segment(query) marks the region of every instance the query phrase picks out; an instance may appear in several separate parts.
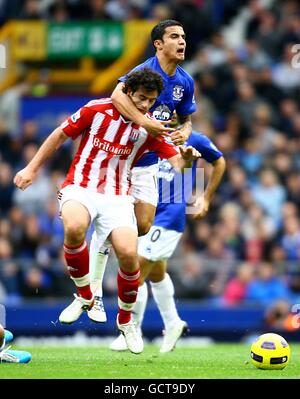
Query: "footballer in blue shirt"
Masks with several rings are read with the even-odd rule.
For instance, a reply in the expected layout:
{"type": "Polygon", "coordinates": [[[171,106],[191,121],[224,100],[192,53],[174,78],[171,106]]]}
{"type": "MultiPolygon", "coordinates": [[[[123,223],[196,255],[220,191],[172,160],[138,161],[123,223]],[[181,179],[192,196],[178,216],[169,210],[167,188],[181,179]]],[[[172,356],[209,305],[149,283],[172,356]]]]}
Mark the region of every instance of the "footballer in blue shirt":
{"type": "MultiPolygon", "coordinates": [[[[154,117],[153,119],[146,117],[137,109],[123,91],[123,82],[127,76],[120,77],[119,82],[111,96],[113,103],[122,115],[143,127],[151,134],[156,136],[169,134],[172,141],[175,145],[181,145],[187,140],[192,131],[191,116],[196,110],[196,106],[194,98],[194,82],[192,77],[178,65],[185,59],[186,42],[184,30],[182,24],[173,20],[160,21],[151,31],[151,40],[156,52],[155,56],[134,68],[130,73],[145,68],[149,68],[159,73],[163,77],[164,87],[150,111],[154,117]],[[179,125],[176,129],[166,126],[170,123],[174,111],[178,114],[179,125]]],[[[134,208],[137,221],[139,236],[147,233],[152,225],[155,215],[158,198],[156,175],[158,171],[158,157],[153,153],[149,152],[141,158],[131,172],[131,194],[135,200],[134,208]]],[[[94,294],[94,307],[87,313],[90,319],[97,322],[106,322],[106,316],[102,300],[102,281],[109,251],[109,243],[100,249],[94,233],[90,245],[90,275],[91,287],[94,294]]]]}

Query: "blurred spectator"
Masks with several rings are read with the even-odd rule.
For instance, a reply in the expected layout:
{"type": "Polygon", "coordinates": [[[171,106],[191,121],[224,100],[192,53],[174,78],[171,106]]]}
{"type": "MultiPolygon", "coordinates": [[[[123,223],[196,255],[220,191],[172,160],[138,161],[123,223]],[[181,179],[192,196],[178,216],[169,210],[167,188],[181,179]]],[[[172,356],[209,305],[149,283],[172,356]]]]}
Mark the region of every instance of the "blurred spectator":
{"type": "Polygon", "coordinates": [[[59,252],[61,248],[61,244],[63,241],[64,234],[62,221],[59,217],[58,206],[56,199],[50,199],[46,205],[45,213],[41,214],[38,219],[39,230],[41,235],[40,239],[47,249],[48,255],[53,259],[57,258],[59,252]]]}
{"type": "Polygon", "coordinates": [[[283,229],[282,237],[280,241],[280,244],[286,255],[286,259],[291,261],[300,259],[300,226],[299,219],[294,216],[284,217],[283,224],[284,228],[283,229]]]}
{"type": "Polygon", "coordinates": [[[157,21],[171,19],[172,13],[172,11],[170,5],[166,3],[160,2],[156,3],[154,3],[152,8],[150,12],[150,18],[157,21]]]}
{"type": "Polygon", "coordinates": [[[293,320],[295,314],[291,312],[291,306],[289,302],[284,300],[279,300],[267,308],[265,315],[265,322],[268,328],[272,329],[279,331],[295,331],[299,327],[293,320]]]}
{"type": "Polygon", "coordinates": [[[204,46],[203,50],[206,54],[208,65],[213,68],[214,67],[225,64],[227,59],[227,51],[223,36],[220,32],[215,32],[211,35],[210,39],[210,43],[209,44],[204,46]]]}
{"type": "Polygon", "coordinates": [[[266,10],[262,13],[261,13],[258,27],[252,38],[258,45],[270,58],[274,59],[278,59],[279,55],[280,55],[279,51],[279,47],[281,36],[280,32],[276,28],[278,25],[278,18],[275,13],[271,11],[266,10]]]}
{"type": "Polygon", "coordinates": [[[23,78],[18,84],[10,88],[0,95],[0,117],[2,117],[5,122],[5,127],[10,134],[14,136],[19,136],[20,109],[20,101],[23,96],[30,93],[31,87],[32,86],[30,82],[28,82],[26,78],[23,78]]]}
{"type": "MultiPolygon", "coordinates": [[[[255,85],[258,95],[262,98],[267,101],[269,107],[273,107],[277,110],[278,106],[283,98],[284,94],[282,90],[273,83],[272,76],[272,70],[270,66],[265,66],[260,68],[260,72],[258,74],[255,85]]],[[[259,69],[258,65],[255,69],[259,69]]],[[[274,114],[272,119],[274,120],[274,114]]],[[[271,120],[269,117],[269,123],[271,120]]]]}
{"type": "Polygon", "coordinates": [[[0,218],[2,214],[3,215],[6,215],[12,206],[13,200],[14,185],[13,184],[13,172],[9,164],[0,161],[0,194],[1,192],[0,199],[0,218]]]}
{"type": "Polygon", "coordinates": [[[249,131],[252,126],[254,117],[257,106],[263,102],[257,95],[256,91],[253,85],[248,81],[239,82],[237,88],[238,93],[238,97],[237,101],[233,105],[235,110],[238,114],[241,120],[243,127],[249,131]]]}
{"type": "Polygon", "coordinates": [[[210,297],[212,293],[212,289],[211,284],[213,283],[215,276],[215,272],[211,270],[211,268],[205,266],[203,262],[199,257],[197,253],[189,252],[182,260],[182,265],[174,271],[174,262],[170,262],[170,273],[172,278],[176,286],[176,295],[183,298],[191,298],[198,299],[210,297]]]}
{"type": "Polygon", "coordinates": [[[63,0],[55,0],[50,6],[48,10],[49,19],[53,22],[57,23],[61,23],[66,22],[70,20],[70,11],[68,7],[67,2],[63,0]]]}
{"type": "Polygon", "coordinates": [[[279,107],[280,113],[278,117],[278,125],[280,130],[285,132],[288,136],[288,137],[292,137],[293,135],[293,122],[292,124],[293,119],[297,112],[297,104],[295,100],[289,97],[283,99],[282,100],[279,104],[279,107]]]}
{"type": "Polygon", "coordinates": [[[86,7],[86,12],[84,16],[84,19],[93,20],[103,21],[112,19],[110,15],[108,14],[106,10],[106,6],[107,0],[88,0],[86,7]]]}
{"type": "Polygon", "coordinates": [[[285,46],[282,60],[278,63],[277,63],[273,69],[273,80],[276,85],[283,90],[285,94],[291,96],[295,95],[296,89],[300,88],[299,87],[300,77],[300,68],[294,68],[292,64],[292,59],[295,55],[293,51],[292,52],[293,43],[290,43],[285,46]]]}
{"type": "Polygon", "coordinates": [[[254,276],[254,272],[253,267],[250,263],[244,263],[239,265],[234,276],[230,279],[224,288],[223,300],[226,305],[230,305],[232,306],[242,304],[246,296],[247,289],[248,285],[252,280],[254,276]]]}
{"type": "Polygon", "coordinates": [[[252,39],[246,41],[244,47],[238,50],[238,54],[243,61],[250,70],[260,71],[264,68],[267,69],[271,62],[271,58],[264,52],[256,41],[252,39]]]}
{"type": "Polygon", "coordinates": [[[290,171],[290,172],[286,178],[287,192],[288,192],[287,196],[287,200],[290,201],[298,207],[298,211],[300,211],[300,177],[298,172],[293,170],[294,171],[290,171]]]}
{"type": "Polygon", "coordinates": [[[11,261],[1,262],[0,267],[0,274],[1,280],[5,288],[6,292],[6,300],[5,298],[6,303],[10,302],[10,304],[15,303],[21,299],[21,289],[22,273],[18,265],[14,261],[10,260],[11,261]]]}
{"type": "Polygon", "coordinates": [[[235,165],[229,169],[227,173],[228,173],[228,180],[221,187],[222,198],[226,201],[238,201],[241,192],[249,188],[249,184],[247,180],[247,175],[245,171],[239,165],[235,165]]]}
{"type": "Polygon", "coordinates": [[[54,295],[51,277],[40,269],[37,267],[33,266],[25,272],[23,278],[21,291],[23,296],[27,298],[39,298],[48,297],[54,295]]]}
{"type": "Polygon", "coordinates": [[[249,261],[255,262],[262,261],[264,256],[266,243],[270,241],[276,232],[276,227],[271,217],[266,215],[266,214],[261,207],[254,203],[250,207],[248,211],[244,216],[244,219],[242,223],[242,234],[245,239],[245,254],[244,258],[249,261]]]}
{"type": "Polygon", "coordinates": [[[272,169],[263,169],[260,173],[260,178],[258,183],[254,185],[252,191],[253,197],[266,213],[272,217],[276,224],[280,222],[280,213],[281,207],[286,198],[286,191],[284,187],[279,184],[277,175],[275,173],[272,169]]]}
{"type": "Polygon", "coordinates": [[[265,262],[258,265],[256,269],[256,275],[252,282],[249,283],[246,294],[245,299],[250,301],[254,301],[262,305],[270,305],[279,300],[284,300],[289,301],[290,297],[290,292],[284,280],[276,275],[273,265],[269,263],[265,262]]]}
{"type": "Polygon", "coordinates": [[[173,19],[174,19],[182,23],[185,29],[188,44],[187,49],[187,58],[190,58],[194,53],[199,44],[204,42],[205,38],[207,38],[212,31],[212,26],[211,21],[207,15],[205,9],[201,8],[192,0],[176,0],[172,8],[173,10],[173,19]]]}
{"type": "Polygon", "coordinates": [[[257,173],[260,170],[264,160],[263,153],[260,141],[258,137],[250,137],[245,139],[243,149],[239,151],[238,156],[240,160],[241,165],[245,172],[249,173],[247,184],[248,186],[251,179],[253,182],[253,176],[250,175],[257,173]]]}
{"type": "MultiPolygon", "coordinates": [[[[232,203],[228,203],[223,206],[220,212],[220,222],[216,224],[214,237],[219,237],[224,244],[228,253],[224,252],[224,260],[228,259],[231,255],[235,259],[245,259],[245,242],[244,238],[241,234],[241,228],[240,224],[241,220],[241,209],[236,204],[232,203]]],[[[217,255],[217,243],[212,237],[211,241],[214,242],[214,246],[210,245],[210,241],[208,244],[208,249],[211,248],[210,255],[214,254],[217,255]]]]}
{"type": "Polygon", "coordinates": [[[41,19],[43,15],[42,16],[41,7],[41,2],[38,0],[25,0],[23,3],[23,8],[22,8],[20,13],[19,18],[23,20],[32,20],[41,19]]]}

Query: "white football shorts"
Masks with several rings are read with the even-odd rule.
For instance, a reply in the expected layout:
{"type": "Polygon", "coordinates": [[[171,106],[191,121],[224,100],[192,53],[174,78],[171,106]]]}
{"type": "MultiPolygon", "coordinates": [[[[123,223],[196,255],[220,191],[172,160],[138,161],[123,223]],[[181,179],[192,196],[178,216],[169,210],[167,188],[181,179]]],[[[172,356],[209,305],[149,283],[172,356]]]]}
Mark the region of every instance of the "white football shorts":
{"type": "Polygon", "coordinates": [[[91,218],[91,222],[94,222],[94,228],[96,232],[99,247],[103,245],[107,238],[114,229],[121,227],[128,227],[137,232],[137,224],[134,209],[134,198],[129,195],[110,195],[97,193],[76,185],[69,185],[60,190],[58,197],[60,212],[64,203],[70,200],[74,200],[85,206],[89,213],[91,218]]]}
{"type": "Polygon", "coordinates": [[[158,164],[148,166],[144,167],[134,167],[131,171],[131,187],[129,193],[135,198],[135,202],[142,201],[151,204],[156,207],[157,206],[158,198],[157,178],[156,176],[159,169],[158,164]]]}
{"type": "Polygon", "coordinates": [[[141,237],[139,237],[138,252],[139,255],[151,261],[165,260],[170,258],[174,252],[179,241],[183,233],[172,230],[169,230],[162,227],[153,225],[147,234],[141,237]]]}

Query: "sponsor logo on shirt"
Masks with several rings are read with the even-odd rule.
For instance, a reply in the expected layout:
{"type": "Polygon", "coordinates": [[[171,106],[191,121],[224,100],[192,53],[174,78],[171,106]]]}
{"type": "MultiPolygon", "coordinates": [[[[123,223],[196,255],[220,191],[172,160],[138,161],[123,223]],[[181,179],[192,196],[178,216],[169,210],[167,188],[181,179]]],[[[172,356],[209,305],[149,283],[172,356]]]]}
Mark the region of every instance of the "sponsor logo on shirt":
{"type": "Polygon", "coordinates": [[[132,146],[124,145],[117,143],[115,144],[96,137],[93,140],[93,146],[98,148],[103,151],[117,155],[130,155],[132,151],[133,147],[132,146]]]}
{"type": "Polygon", "coordinates": [[[152,114],[154,118],[158,120],[167,121],[171,119],[171,111],[167,105],[163,104],[161,104],[154,110],[152,114]]]}

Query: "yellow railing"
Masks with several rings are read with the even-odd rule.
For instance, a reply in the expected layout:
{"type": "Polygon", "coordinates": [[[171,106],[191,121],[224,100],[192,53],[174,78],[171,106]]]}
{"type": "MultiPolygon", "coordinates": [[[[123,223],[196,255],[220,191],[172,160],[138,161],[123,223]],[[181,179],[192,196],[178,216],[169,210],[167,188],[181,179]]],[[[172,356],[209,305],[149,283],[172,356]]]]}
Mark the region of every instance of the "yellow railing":
{"type": "Polygon", "coordinates": [[[6,67],[1,69],[0,86],[0,94],[16,83],[20,74],[17,64],[13,57],[11,53],[12,42],[11,40],[13,28],[13,22],[8,22],[10,23],[5,24],[0,31],[0,43],[5,46],[6,54],[5,56],[6,60],[6,67]]]}
{"type": "MultiPolygon", "coordinates": [[[[94,94],[108,93],[115,85],[118,77],[126,73],[138,63],[139,63],[145,49],[149,42],[149,34],[156,21],[143,21],[137,20],[124,23],[124,50],[122,55],[109,66],[102,70],[96,68],[93,57],[87,56],[80,59],[79,67],[71,69],[67,67],[63,69],[53,68],[49,70],[49,83],[52,84],[68,85],[73,84],[82,84],[86,85],[87,90],[94,94]]],[[[16,83],[20,75],[20,63],[25,63],[27,68],[27,78],[34,83],[39,81],[39,73],[41,66],[47,67],[47,22],[43,21],[11,21],[3,26],[0,32],[0,43],[6,45],[7,55],[7,65],[5,70],[0,75],[0,93],[6,90],[11,86],[16,83]]]]}

